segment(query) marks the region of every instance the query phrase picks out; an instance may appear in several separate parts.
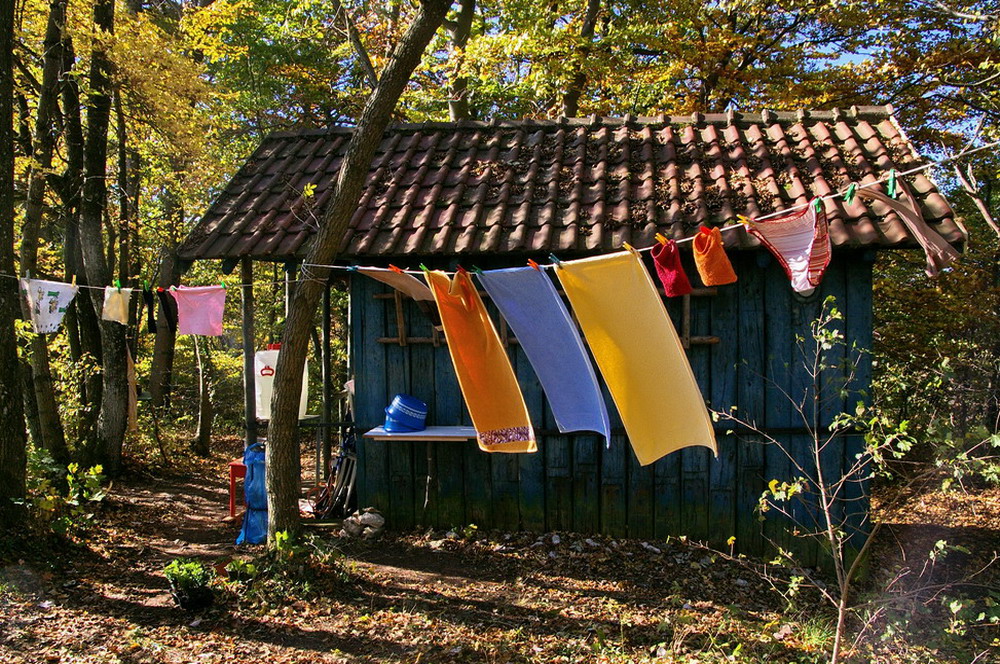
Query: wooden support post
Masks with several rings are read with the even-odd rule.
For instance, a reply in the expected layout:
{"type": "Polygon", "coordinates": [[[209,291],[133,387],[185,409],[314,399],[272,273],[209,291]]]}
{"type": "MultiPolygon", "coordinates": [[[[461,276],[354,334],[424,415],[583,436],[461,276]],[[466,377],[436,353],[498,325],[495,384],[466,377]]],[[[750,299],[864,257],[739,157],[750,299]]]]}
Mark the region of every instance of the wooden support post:
{"type": "Polygon", "coordinates": [[[331,303],[330,284],[327,283],[323,294],[322,307],[322,332],[321,353],[322,375],[322,415],[323,473],[325,480],[330,471],[333,428],[332,361],[331,317],[332,316],[331,303]]]}
{"type": "Polygon", "coordinates": [[[253,272],[251,258],[247,256],[241,259],[242,325],[243,347],[246,436],[245,441],[246,446],[256,443],[257,433],[254,356],[255,350],[254,319],[253,272]]]}
{"type": "Polygon", "coordinates": [[[296,284],[297,272],[297,263],[293,260],[285,262],[285,276],[284,303],[285,317],[288,317],[290,310],[290,305],[293,297],[296,284]]]}

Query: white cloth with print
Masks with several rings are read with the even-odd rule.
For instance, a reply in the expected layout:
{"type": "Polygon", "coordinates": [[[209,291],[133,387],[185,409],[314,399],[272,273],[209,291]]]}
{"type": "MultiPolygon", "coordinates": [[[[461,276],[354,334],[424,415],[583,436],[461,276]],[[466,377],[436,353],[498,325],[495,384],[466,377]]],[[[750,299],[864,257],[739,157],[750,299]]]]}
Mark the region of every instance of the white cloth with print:
{"type": "Polygon", "coordinates": [[[68,308],[79,290],[76,285],[66,283],[35,279],[20,279],[20,285],[27,300],[31,322],[35,333],[51,333],[57,331],[68,308]]]}

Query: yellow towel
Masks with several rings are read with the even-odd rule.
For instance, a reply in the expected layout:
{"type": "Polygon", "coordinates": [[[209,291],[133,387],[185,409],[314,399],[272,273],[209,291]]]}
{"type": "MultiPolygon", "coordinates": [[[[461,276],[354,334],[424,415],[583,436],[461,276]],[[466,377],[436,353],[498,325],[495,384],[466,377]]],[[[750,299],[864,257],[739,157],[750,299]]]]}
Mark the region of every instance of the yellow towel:
{"type": "Polygon", "coordinates": [[[536,452],[537,447],[527,408],[508,357],[477,290],[467,273],[460,271],[451,281],[443,271],[428,271],[427,278],[439,309],[449,350],[462,392],[476,430],[479,447],[486,452],[536,452]]]}
{"type": "Polygon", "coordinates": [[[620,414],[633,449],[641,465],[647,465],[675,450],[689,446],[702,445],[716,451],[714,431],[707,409],[679,338],[668,316],[661,299],[638,255],[631,250],[582,260],[563,262],[556,271],[620,414]]]}

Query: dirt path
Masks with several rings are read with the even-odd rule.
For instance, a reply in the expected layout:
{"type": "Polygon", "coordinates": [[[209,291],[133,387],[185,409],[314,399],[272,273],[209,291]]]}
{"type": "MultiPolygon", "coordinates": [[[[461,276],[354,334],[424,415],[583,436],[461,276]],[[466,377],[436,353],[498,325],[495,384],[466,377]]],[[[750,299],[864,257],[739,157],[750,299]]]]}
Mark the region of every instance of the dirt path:
{"type": "MultiPolygon", "coordinates": [[[[570,662],[817,662],[821,660],[809,626],[816,616],[817,600],[802,596],[794,610],[742,566],[680,541],[648,543],[568,534],[484,533],[471,540],[445,538],[444,534],[398,534],[379,542],[333,542],[347,557],[311,566],[305,580],[282,586],[267,580],[254,586],[267,601],[259,601],[219,588],[217,606],[194,615],[175,607],[161,569],[178,555],[222,563],[235,554],[239,521],[228,520],[228,461],[236,456],[240,441],[234,441],[209,462],[181,458],[170,470],[134,475],[117,483],[85,545],[47,553],[4,569],[0,584],[0,662],[14,664],[255,663],[479,662],[492,664],[570,662]],[[741,660],[730,660],[739,647],[741,660]]],[[[988,515],[966,509],[970,521],[998,533],[1000,494],[989,494],[988,515]]],[[[902,657],[897,643],[889,658],[869,657],[870,662],[926,661],[902,657]]],[[[937,649],[932,658],[939,664],[962,660],[937,649]]],[[[920,644],[907,644],[916,655],[930,655],[920,644]]],[[[928,525],[904,524],[929,537],[928,525]]],[[[939,508],[938,515],[959,511],[958,505],[939,508]]]]}

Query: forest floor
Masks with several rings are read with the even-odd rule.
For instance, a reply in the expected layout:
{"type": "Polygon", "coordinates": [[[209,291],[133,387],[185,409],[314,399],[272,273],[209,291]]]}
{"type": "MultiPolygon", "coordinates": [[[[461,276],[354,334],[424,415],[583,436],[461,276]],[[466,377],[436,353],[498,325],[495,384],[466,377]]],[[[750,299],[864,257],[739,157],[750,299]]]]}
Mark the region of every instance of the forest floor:
{"type": "MultiPolygon", "coordinates": [[[[786,584],[796,571],[736,559],[684,540],[640,541],[562,534],[397,532],[375,542],[342,540],[329,535],[311,540],[315,554],[272,581],[255,580],[253,592],[218,581],[216,606],[196,614],[175,607],[162,571],[165,564],[180,555],[218,564],[235,557],[263,559],[260,547],[235,549],[238,521],[228,520],[227,465],[240,444],[234,439],[209,460],[182,457],[166,468],[142,467],[117,481],[86,536],[54,545],[23,543],[19,558],[0,563],[0,663],[321,662],[685,662],[822,662],[831,637],[831,614],[808,587],[789,597],[786,584]]],[[[907,496],[903,507],[890,514],[873,559],[871,578],[858,596],[872,601],[856,662],[1000,662],[997,626],[963,625],[954,620],[971,613],[969,607],[953,611],[958,591],[947,582],[973,575],[963,591],[983,608],[997,590],[1000,573],[992,567],[976,575],[1000,545],[1000,491],[994,489],[944,494],[930,489],[907,496]],[[929,562],[928,554],[941,539],[965,547],[929,562]]]]}

